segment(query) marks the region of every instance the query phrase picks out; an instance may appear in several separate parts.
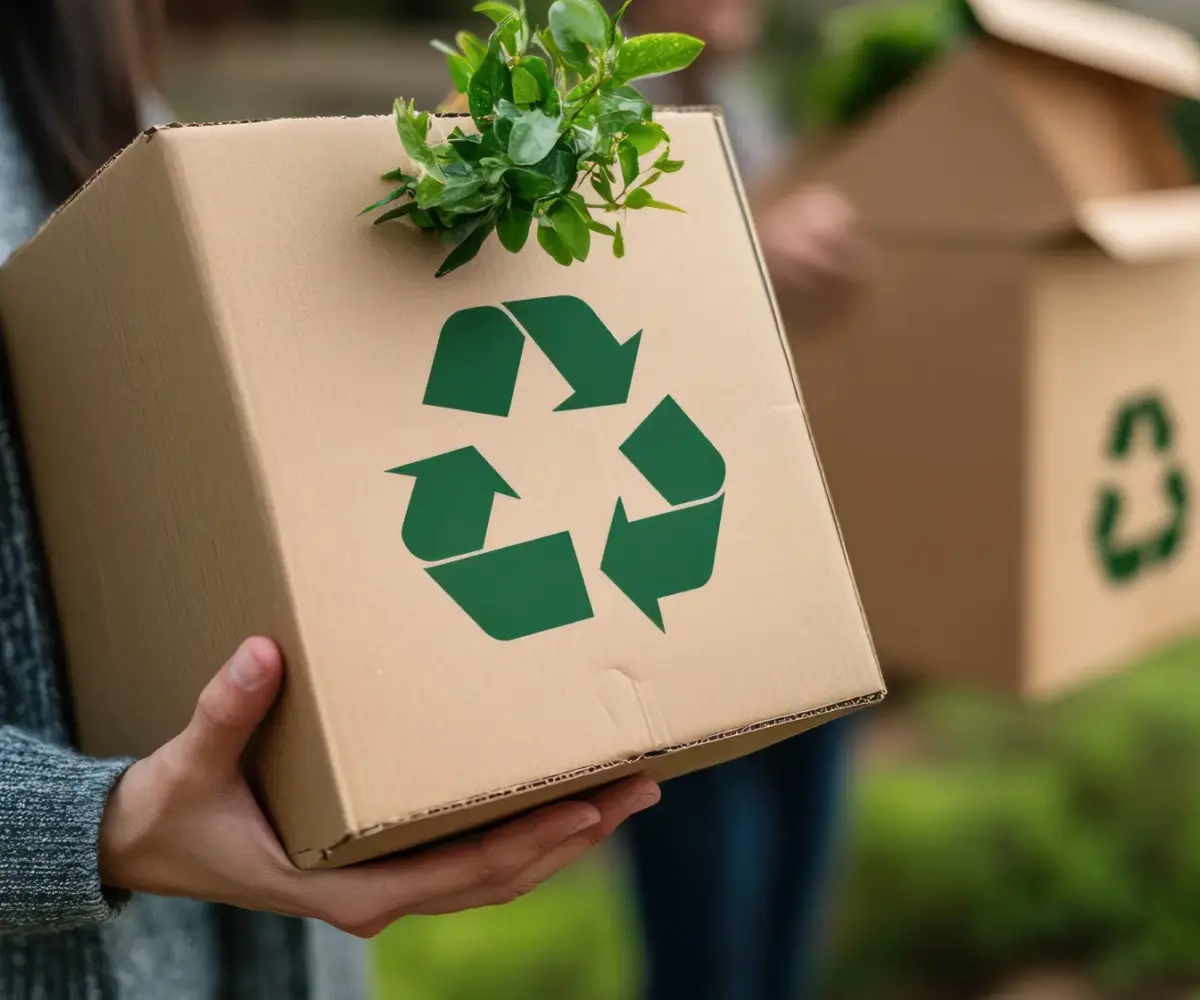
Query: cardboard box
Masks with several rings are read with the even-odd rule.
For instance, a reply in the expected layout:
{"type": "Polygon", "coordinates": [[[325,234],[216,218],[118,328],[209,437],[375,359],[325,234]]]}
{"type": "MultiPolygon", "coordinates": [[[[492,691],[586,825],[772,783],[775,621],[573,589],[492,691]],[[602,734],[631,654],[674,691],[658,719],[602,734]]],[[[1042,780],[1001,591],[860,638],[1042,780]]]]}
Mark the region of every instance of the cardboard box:
{"type": "Polygon", "coordinates": [[[1095,3],[1070,0],[972,0],[986,37],[956,50],[891,99],[857,133],[846,136],[816,164],[812,178],[836,184],[857,205],[869,248],[867,281],[850,306],[827,324],[791,329],[793,349],[816,439],[881,659],[886,668],[1043,696],[1064,690],[1196,628],[1200,620],[1200,558],[1189,517],[1200,465],[1200,200],[1165,126],[1170,95],[1200,95],[1200,47],[1183,32],[1095,3]]]}
{"type": "Polygon", "coordinates": [[[688,169],[661,180],[661,193],[691,213],[630,213],[625,261],[602,255],[565,270],[536,249],[513,257],[493,243],[470,268],[433,279],[446,247],[405,224],[376,227],[355,212],[380,194],[379,175],[404,161],[389,119],[321,119],[157,129],[115,159],[0,272],[0,303],[70,669],[83,747],[94,754],[147,753],[184,726],[200,689],[242,636],[264,632],[282,642],[290,668],[282,704],[260,750],[260,782],[286,849],[301,867],[339,866],[446,837],[637,771],[666,778],[751,751],[881,697],[884,688],[806,425],[784,339],[719,119],[709,112],[663,114],[688,169]]]}

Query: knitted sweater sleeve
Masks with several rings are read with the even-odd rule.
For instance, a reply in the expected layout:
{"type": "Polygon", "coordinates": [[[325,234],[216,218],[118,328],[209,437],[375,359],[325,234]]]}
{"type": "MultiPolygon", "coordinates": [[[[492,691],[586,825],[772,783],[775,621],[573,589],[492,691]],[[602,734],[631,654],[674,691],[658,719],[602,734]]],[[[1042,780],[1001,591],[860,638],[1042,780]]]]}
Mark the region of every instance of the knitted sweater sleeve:
{"type": "Polygon", "coordinates": [[[101,887],[98,860],[99,823],[110,791],[131,761],[93,759],[39,740],[14,727],[0,726],[0,934],[67,929],[108,920],[123,905],[127,896],[101,887]]]}

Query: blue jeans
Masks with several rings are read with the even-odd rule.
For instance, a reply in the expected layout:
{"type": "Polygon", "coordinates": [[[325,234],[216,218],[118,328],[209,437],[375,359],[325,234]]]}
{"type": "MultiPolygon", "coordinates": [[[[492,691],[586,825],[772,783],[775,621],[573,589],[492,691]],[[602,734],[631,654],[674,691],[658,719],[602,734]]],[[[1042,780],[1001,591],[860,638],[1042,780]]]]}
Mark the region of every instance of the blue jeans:
{"type": "Polygon", "coordinates": [[[648,964],[647,1000],[798,1000],[811,991],[816,956],[820,949],[827,880],[840,817],[849,719],[842,718],[748,757],[666,783],[660,805],[633,818],[627,826],[648,964]]]}

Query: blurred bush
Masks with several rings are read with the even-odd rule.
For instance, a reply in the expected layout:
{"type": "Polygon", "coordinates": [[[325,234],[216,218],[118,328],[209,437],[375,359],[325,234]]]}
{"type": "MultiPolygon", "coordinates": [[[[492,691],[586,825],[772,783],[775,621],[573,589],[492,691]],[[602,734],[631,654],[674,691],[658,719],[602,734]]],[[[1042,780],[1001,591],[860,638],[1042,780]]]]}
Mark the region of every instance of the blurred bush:
{"type": "Polygon", "coordinates": [[[1142,997],[1150,985],[1200,981],[1200,795],[1200,645],[1192,645],[1054,706],[1033,710],[966,695],[934,694],[920,708],[920,722],[932,746],[928,758],[879,768],[864,776],[856,792],[856,840],[830,994],[839,998],[898,998],[907,984],[920,996],[964,996],[1015,969],[1062,963],[1083,966],[1104,987],[1142,997]]]}
{"type": "Polygon", "coordinates": [[[635,927],[619,865],[603,858],[585,863],[508,907],[430,918],[410,918],[394,926],[378,943],[379,1000],[632,1000],[640,974],[635,927]]]}

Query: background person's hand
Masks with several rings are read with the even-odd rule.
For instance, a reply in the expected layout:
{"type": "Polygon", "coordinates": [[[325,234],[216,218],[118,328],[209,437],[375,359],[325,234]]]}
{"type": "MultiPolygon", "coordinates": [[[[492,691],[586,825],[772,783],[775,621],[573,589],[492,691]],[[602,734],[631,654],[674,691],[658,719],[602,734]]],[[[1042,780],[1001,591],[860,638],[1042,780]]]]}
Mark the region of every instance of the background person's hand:
{"type": "Polygon", "coordinates": [[[789,306],[800,308],[811,314],[834,306],[861,276],[862,250],[856,233],[857,221],[852,207],[837,191],[824,187],[805,187],[794,192],[767,210],[760,224],[760,237],[765,261],[779,296],[789,306]]]}
{"type": "Polygon", "coordinates": [[[508,902],[524,894],[595,846],[631,815],[658,802],[659,788],[649,779],[633,779],[594,794],[589,800],[558,803],[471,840],[397,859],[332,871],[300,871],[289,860],[263,815],[241,771],[240,760],[249,740],[275,699],[283,675],[280,654],[269,640],[249,639],[201,694],[193,719],[183,734],[128,770],[111,795],[100,830],[101,880],[112,888],[220,902],[246,908],[319,919],[356,936],[373,937],[403,915],[444,913],[508,902]]]}

